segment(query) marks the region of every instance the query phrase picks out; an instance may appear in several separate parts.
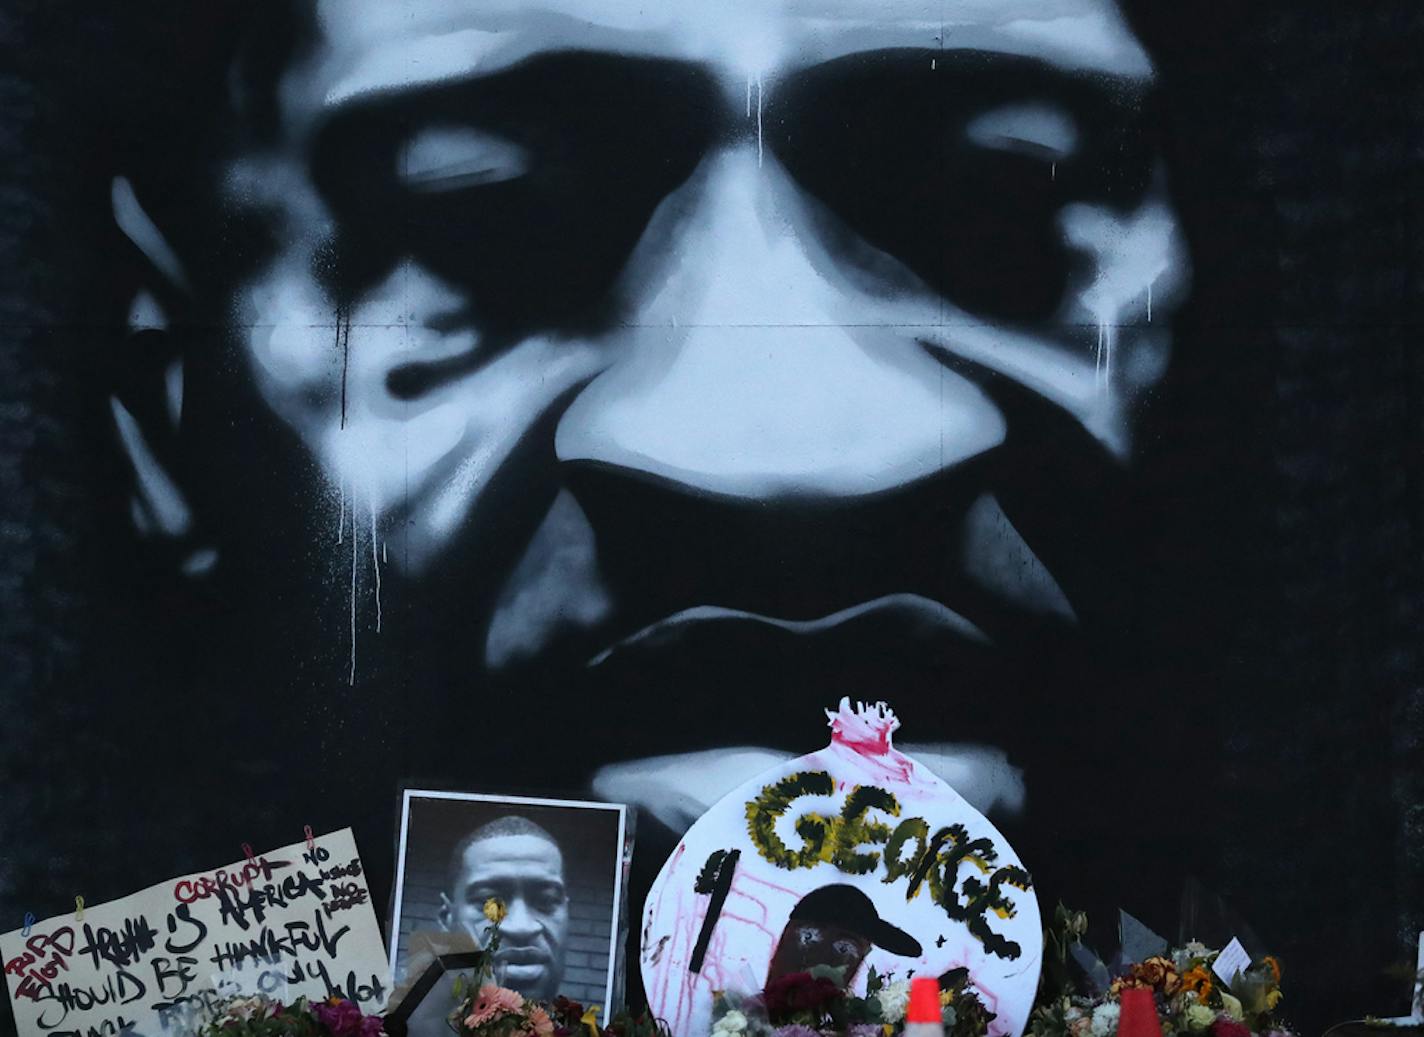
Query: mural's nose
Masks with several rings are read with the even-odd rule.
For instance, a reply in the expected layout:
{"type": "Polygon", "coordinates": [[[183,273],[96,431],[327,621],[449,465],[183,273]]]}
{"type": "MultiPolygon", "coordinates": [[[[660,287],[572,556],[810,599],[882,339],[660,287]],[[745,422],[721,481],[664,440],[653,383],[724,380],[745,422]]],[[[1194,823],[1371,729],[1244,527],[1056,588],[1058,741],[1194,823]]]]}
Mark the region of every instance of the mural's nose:
{"type": "Polygon", "coordinates": [[[558,426],[557,453],[565,462],[590,462],[650,474],[694,490],[746,498],[791,496],[811,499],[863,495],[910,483],[984,452],[1003,439],[1002,416],[977,388],[945,369],[918,347],[914,326],[934,320],[935,303],[877,298],[851,280],[815,232],[810,207],[784,170],[752,146],[727,150],[715,156],[659,213],[629,267],[629,293],[636,301],[628,321],[616,334],[614,362],[573,403],[558,426]]]}

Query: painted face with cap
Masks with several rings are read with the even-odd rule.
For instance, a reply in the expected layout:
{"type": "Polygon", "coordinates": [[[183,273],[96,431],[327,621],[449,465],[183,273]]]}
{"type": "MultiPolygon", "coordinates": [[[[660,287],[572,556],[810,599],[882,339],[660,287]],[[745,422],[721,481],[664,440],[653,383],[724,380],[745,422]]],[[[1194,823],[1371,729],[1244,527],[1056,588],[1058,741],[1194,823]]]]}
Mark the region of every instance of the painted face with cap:
{"type": "Polygon", "coordinates": [[[816,966],[827,966],[841,971],[844,985],[849,986],[873,945],[902,956],[917,957],[923,951],[918,941],[902,930],[880,919],[872,901],[862,892],[850,886],[837,884],[817,889],[801,899],[793,910],[774,951],[767,978],[768,983],[781,976],[808,971],[816,966]]]}

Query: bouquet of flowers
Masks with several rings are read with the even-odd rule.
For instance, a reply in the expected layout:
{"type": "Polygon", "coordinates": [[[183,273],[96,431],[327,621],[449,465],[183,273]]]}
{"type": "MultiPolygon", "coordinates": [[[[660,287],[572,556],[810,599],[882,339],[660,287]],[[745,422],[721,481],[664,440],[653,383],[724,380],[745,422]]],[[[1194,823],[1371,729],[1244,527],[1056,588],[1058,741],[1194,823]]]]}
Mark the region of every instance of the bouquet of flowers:
{"type": "Polygon", "coordinates": [[[1117,1034],[1123,990],[1144,989],[1150,993],[1164,1037],[1195,1035],[1202,1037],[1296,1037],[1274,1014],[1282,999],[1280,964],[1268,955],[1223,981],[1213,968],[1221,952],[1194,941],[1119,967],[1115,975],[1078,942],[1086,927],[1086,918],[1059,906],[1053,928],[1046,935],[1046,976],[1053,972],[1054,958],[1061,967],[1070,956],[1077,959],[1095,990],[1065,989],[1040,998],[1027,1031],[1034,1037],[1113,1037],[1117,1034]]]}
{"type": "Polygon", "coordinates": [[[484,903],[482,910],[490,926],[472,981],[457,979],[455,992],[459,1003],[448,1019],[458,1037],[670,1037],[665,1025],[647,1014],[620,1013],[601,1028],[596,1021],[600,1010],[596,1005],[585,1010],[584,1005],[562,996],[547,1004],[527,999],[517,992],[498,985],[494,980],[493,962],[500,943],[500,926],[507,914],[506,905],[493,897],[484,903]]]}
{"type": "Polygon", "coordinates": [[[641,1013],[622,1012],[610,1019],[601,1029],[596,1022],[600,1009],[596,1006],[586,1009],[581,1004],[568,998],[560,996],[549,1006],[555,1023],[555,1037],[671,1037],[665,1024],[645,1011],[641,1013]]]}
{"type": "Polygon", "coordinates": [[[476,967],[473,980],[457,977],[454,989],[458,1004],[450,1016],[451,1028],[462,1037],[555,1037],[556,1028],[549,1011],[537,1002],[527,1000],[518,992],[498,985],[493,978],[493,962],[500,943],[499,926],[508,911],[501,901],[491,898],[484,903],[482,911],[491,924],[480,962],[476,967]]]}
{"type": "Polygon", "coordinates": [[[384,1037],[383,1019],[376,1015],[365,1015],[354,1002],[338,998],[314,1002],[301,998],[290,1004],[259,996],[233,998],[225,1003],[215,1018],[199,1031],[199,1037],[384,1037]]]}
{"type": "MultiPolygon", "coordinates": [[[[895,981],[892,973],[884,976],[870,969],[864,998],[847,991],[842,970],[820,965],[810,970],[777,977],[760,993],[751,997],[722,992],[714,1003],[712,1037],[893,1037],[902,1032],[909,999],[909,980],[895,981]]],[[[942,1016],[947,1037],[986,1037],[993,1016],[969,984],[966,970],[955,970],[940,978],[942,1016]]]]}

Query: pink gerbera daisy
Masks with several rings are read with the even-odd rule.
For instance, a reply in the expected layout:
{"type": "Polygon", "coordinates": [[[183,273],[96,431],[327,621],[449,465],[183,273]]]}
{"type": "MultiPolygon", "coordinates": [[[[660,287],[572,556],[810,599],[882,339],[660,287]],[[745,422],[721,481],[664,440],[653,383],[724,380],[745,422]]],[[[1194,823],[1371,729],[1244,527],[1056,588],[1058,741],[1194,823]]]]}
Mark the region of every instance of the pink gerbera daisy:
{"type": "Polygon", "coordinates": [[[465,1020],[466,1027],[474,1028],[500,1016],[517,1012],[524,1006],[524,998],[515,991],[493,985],[488,983],[480,989],[465,1020]]]}
{"type": "Polygon", "coordinates": [[[531,1009],[529,1016],[529,1022],[533,1032],[538,1037],[553,1037],[554,1027],[552,1020],[544,1008],[536,1006],[531,1009]]]}

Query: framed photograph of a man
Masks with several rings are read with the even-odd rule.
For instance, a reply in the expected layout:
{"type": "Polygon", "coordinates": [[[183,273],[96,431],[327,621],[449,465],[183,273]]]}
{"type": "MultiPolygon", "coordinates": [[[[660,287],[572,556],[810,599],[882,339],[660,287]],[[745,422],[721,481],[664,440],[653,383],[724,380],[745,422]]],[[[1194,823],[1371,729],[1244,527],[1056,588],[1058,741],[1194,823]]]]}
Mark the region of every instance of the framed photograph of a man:
{"type": "MultiPolygon", "coordinates": [[[[494,964],[496,981],[530,998],[545,1000],[562,994],[589,1005],[611,1006],[621,990],[621,951],[625,937],[623,886],[630,833],[625,805],[618,804],[407,789],[403,795],[389,951],[398,994],[438,956],[485,947],[491,925],[484,912],[485,901],[498,898],[507,907],[494,964]]],[[[442,978],[410,1016],[409,1037],[432,1037],[448,1033],[445,1022],[455,1005],[453,973],[442,978]]]]}

